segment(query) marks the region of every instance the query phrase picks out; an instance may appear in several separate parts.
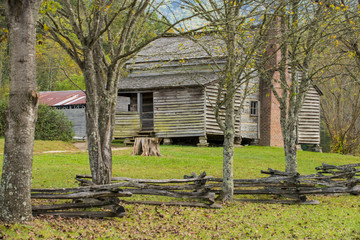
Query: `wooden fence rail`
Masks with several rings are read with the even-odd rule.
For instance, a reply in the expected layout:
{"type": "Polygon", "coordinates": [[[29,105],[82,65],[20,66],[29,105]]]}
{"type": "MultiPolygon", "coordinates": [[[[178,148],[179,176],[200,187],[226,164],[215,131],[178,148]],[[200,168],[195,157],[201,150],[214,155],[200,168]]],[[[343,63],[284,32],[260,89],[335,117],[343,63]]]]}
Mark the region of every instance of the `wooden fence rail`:
{"type": "MultiPolygon", "coordinates": [[[[112,184],[102,185],[95,185],[90,181],[91,175],[76,175],[76,179],[83,187],[73,188],[51,189],[32,189],[32,199],[72,199],[73,203],[33,206],[34,215],[44,214],[68,217],[110,217],[125,215],[125,209],[119,205],[120,202],[141,204],[197,207],[212,208],[221,208],[221,205],[216,204],[216,197],[221,194],[222,179],[209,176],[204,172],[198,176],[194,173],[181,179],[137,179],[122,177],[112,177],[112,184]],[[180,199],[187,199],[187,201],[129,201],[119,200],[119,197],[129,197],[133,195],[149,195],[162,196],[180,199]],[[81,211],[76,212],[63,210],[89,208],[95,207],[110,209],[110,211],[99,211],[95,212],[81,211]]],[[[318,204],[318,201],[309,201],[306,197],[310,195],[347,194],[360,195],[360,163],[337,166],[325,164],[316,168],[317,174],[303,175],[296,173],[288,173],[272,169],[260,172],[268,176],[266,177],[255,179],[234,179],[234,194],[243,196],[235,199],[238,201],[292,204],[318,204]],[[243,198],[247,195],[252,197],[243,198]]]]}
{"type": "Polygon", "coordinates": [[[33,214],[34,216],[41,215],[49,215],[65,217],[80,217],[93,218],[116,217],[121,217],[125,215],[125,209],[119,205],[119,197],[128,197],[133,196],[131,192],[122,190],[120,187],[131,185],[128,183],[116,183],[118,184],[113,184],[97,186],[93,186],[73,188],[47,189],[32,189],[31,196],[32,199],[55,199],[60,200],[65,199],[73,202],[48,205],[36,205],[32,206],[33,214]],[[107,211],[73,211],[73,209],[86,209],[88,208],[103,208],[107,211]]]}
{"type": "MultiPolygon", "coordinates": [[[[248,195],[253,197],[237,199],[239,201],[277,203],[285,203],[318,204],[318,201],[309,201],[307,196],[312,195],[347,194],[360,194],[360,177],[360,168],[360,164],[353,164],[338,166],[324,164],[316,168],[317,174],[303,175],[296,173],[289,173],[271,169],[260,171],[268,177],[253,179],[234,179],[234,195],[248,195]],[[259,195],[257,199],[252,198],[259,195]],[[259,197],[263,195],[267,198],[259,197]]],[[[179,198],[190,198],[207,199],[209,202],[207,206],[213,205],[217,195],[221,194],[221,189],[222,179],[209,176],[204,172],[198,176],[194,172],[189,176],[184,175],[184,179],[163,179],[159,180],[151,179],[137,179],[122,177],[113,177],[112,182],[135,182],[132,188],[126,189],[134,194],[147,195],[158,195],[179,198]],[[193,191],[193,193],[188,193],[184,191],[193,191]]],[[[77,175],[76,179],[83,183],[91,179],[91,175],[77,175]]],[[[145,202],[149,205],[149,200],[145,202]]],[[[167,203],[158,203],[162,205],[167,203]]]]}

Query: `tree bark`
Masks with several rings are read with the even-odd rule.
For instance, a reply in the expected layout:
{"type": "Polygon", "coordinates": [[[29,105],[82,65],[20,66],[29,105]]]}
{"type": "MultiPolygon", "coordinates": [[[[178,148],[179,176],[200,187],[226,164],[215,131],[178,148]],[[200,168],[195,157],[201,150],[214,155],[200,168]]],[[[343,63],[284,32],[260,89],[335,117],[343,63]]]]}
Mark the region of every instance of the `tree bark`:
{"type": "Polygon", "coordinates": [[[227,105],[225,120],[224,142],[223,149],[223,171],[222,194],[222,198],[223,202],[228,201],[232,202],[233,200],[234,187],[233,176],[233,166],[234,144],[235,129],[234,116],[234,99],[232,99],[229,107],[227,105]]]}
{"type": "Polygon", "coordinates": [[[0,189],[0,218],[5,221],[10,222],[19,222],[32,220],[31,201],[30,195],[31,191],[31,183],[33,154],[34,132],[37,114],[38,96],[36,84],[35,65],[36,25],[41,0],[13,1],[7,0],[5,3],[9,33],[9,37],[10,61],[11,65],[10,72],[10,85],[9,108],[7,111],[7,125],[5,135],[4,159],[0,189]]]}
{"type": "Polygon", "coordinates": [[[297,138],[296,129],[296,120],[295,118],[293,119],[289,119],[287,125],[287,131],[283,132],[284,146],[285,157],[286,167],[286,172],[291,173],[296,173],[297,171],[297,151],[296,142],[297,138]]]}

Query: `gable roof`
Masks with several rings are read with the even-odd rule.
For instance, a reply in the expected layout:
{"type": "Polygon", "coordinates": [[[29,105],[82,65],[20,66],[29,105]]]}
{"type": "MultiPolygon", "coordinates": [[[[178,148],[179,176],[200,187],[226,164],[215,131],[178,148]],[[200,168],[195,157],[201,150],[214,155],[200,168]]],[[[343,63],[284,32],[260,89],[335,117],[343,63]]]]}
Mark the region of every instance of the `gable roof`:
{"type": "Polygon", "coordinates": [[[205,44],[207,49],[211,49],[211,53],[221,65],[225,61],[221,60],[224,55],[222,51],[219,51],[222,41],[214,38],[212,35],[205,35],[197,39],[198,43],[195,42],[186,37],[180,36],[163,37],[156,40],[151,43],[143,49],[132,59],[127,63],[130,70],[128,77],[121,79],[118,86],[120,91],[127,91],[153,89],[166,88],[188,87],[203,86],[210,84],[218,79],[213,70],[205,68],[212,62],[207,52],[200,45],[205,44]],[[190,70],[185,67],[198,66],[194,69],[190,70]],[[158,71],[157,69],[163,69],[158,71]]]}
{"type": "Polygon", "coordinates": [[[86,104],[86,96],[84,92],[80,90],[73,90],[69,91],[56,91],[40,92],[40,98],[39,100],[41,104],[45,104],[49,106],[60,106],[79,105],[86,104]]]}

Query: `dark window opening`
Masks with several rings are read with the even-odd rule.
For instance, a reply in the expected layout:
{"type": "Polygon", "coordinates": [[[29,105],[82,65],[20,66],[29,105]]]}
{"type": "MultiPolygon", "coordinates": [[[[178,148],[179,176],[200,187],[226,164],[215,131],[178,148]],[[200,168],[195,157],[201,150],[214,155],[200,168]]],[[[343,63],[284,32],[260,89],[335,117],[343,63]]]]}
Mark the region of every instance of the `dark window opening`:
{"type": "Polygon", "coordinates": [[[153,97],[153,93],[141,93],[141,110],[142,130],[145,131],[152,131],[154,128],[154,116],[153,97]]]}

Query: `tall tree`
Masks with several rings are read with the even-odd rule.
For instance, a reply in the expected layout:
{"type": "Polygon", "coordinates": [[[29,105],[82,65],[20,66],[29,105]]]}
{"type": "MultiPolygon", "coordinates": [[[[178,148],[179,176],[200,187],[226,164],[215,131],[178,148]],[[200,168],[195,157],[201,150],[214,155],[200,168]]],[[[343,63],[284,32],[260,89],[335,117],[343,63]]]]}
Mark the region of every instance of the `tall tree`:
{"type": "Polygon", "coordinates": [[[112,167],[111,143],[115,119],[115,106],[117,98],[118,84],[123,72],[126,61],[153,40],[165,34],[170,27],[163,28],[155,14],[159,1],[149,0],[132,0],[124,1],[102,0],[91,1],[81,0],[60,0],[56,14],[50,9],[44,9],[45,15],[42,22],[42,27],[48,31],[51,38],[60,44],[79,66],[84,76],[86,91],[86,115],[89,158],[93,182],[97,184],[105,184],[110,182],[112,167]],[[154,20],[153,24],[149,23],[154,20]]]}
{"type": "Polygon", "coordinates": [[[273,2],[276,9],[271,14],[277,16],[277,20],[268,26],[270,35],[265,37],[268,39],[269,43],[263,51],[268,56],[258,61],[258,67],[263,79],[267,80],[267,84],[271,87],[272,92],[280,105],[280,124],[283,137],[286,168],[286,172],[297,172],[297,126],[301,109],[307,92],[312,83],[313,77],[323,66],[316,65],[315,50],[319,51],[322,41],[326,35],[327,23],[324,21],[326,9],[321,2],[294,0],[288,1],[281,0],[273,2]]]}
{"type": "Polygon", "coordinates": [[[219,43],[215,46],[204,41],[196,35],[192,40],[198,42],[214,61],[214,73],[218,75],[218,90],[216,100],[213,105],[215,116],[220,128],[224,132],[223,155],[223,173],[222,196],[223,201],[233,201],[233,162],[235,130],[235,125],[242,111],[244,100],[252,91],[254,86],[251,84],[251,80],[258,77],[255,71],[255,66],[256,58],[259,54],[258,50],[263,43],[262,38],[266,31],[264,23],[268,21],[268,19],[261,18],[264,14],[269,6],[265,1],[248,0],[222,1],[213,0],[199,1],[193,1],[183,0],[183,3],[200,18],[206,23],[206,29],[212,30],[210,39],[219,43]],[[217,63],[217,59],[225,57],[226,61],[225,65],[217,63]]]}
{"type": "Polygon", "coordinates": [[[321,86],[325,94],[322,100],[322,109],[325,123],[331,138],[331,151],[346,154],[359,152],[360,140],[358,137],[360,132],[360,116],[359,107],[360,101],[359,97],[360,91],[360,83],[359,79],[360,73],[360,31],[359,27],[360,21],[360,17],[359,13],[360,9],[359,1],[349,0],[332,0],[327,3],[328,14],[333,16],[336,21],[333,21],[328,42],[331,47],[328,52],[328,56],[327,60],[333,58],[339,58],[338,62],[323,74],[330,80],[322,83],[321,86]]]}
{"type": "Polygon", "coordinates": [[[10,72],[10,87],[9,108],[7,114],[7,127],[5,135],[5,140],[4,159],[0,189],[0,218],[6,221],[27,221],[32,219],[31,200],[30,194],[31,190],[32,160],[34,136],[34,132],[38,102],[38,95],[36,87],[35,62],[36,24],[41,0],[21,0],[23,1],[5,0],[6,17],[9,33],[10,63],[11,67],[10,72]]]}
{"type": "Polygon", "coordinates": [[[346,64],[345,60],[343,60],[341,66],[334,66],[326,71],[326,74],[329,75],[329,81],[322,82],[320,86],[324,94],[321,100],[321,106],[323,118],[331,139],[331,151],[333,152],[345,154],[354,154],[359,151],[360,141],[359,134],[360,136],[360,87],[359,82],[354,81],[353,76],[359,77],[360,75],[357,68],[346,64]],[[345,67],[352,72],[350,76],[347,71],[343,71],[345,67]]]}
{"type": "Polygon", "coordinates": [[[37,76],[37,82],[39,91],[74,90],[72,89],[80,90],[78,89],[85,90],[85,85],[81,72],[78,66],[63,49],[59,44],[51,40],[46,38],[46,35],[42,35],[42,38],[38,39],[36,48],[37,76]]]}

